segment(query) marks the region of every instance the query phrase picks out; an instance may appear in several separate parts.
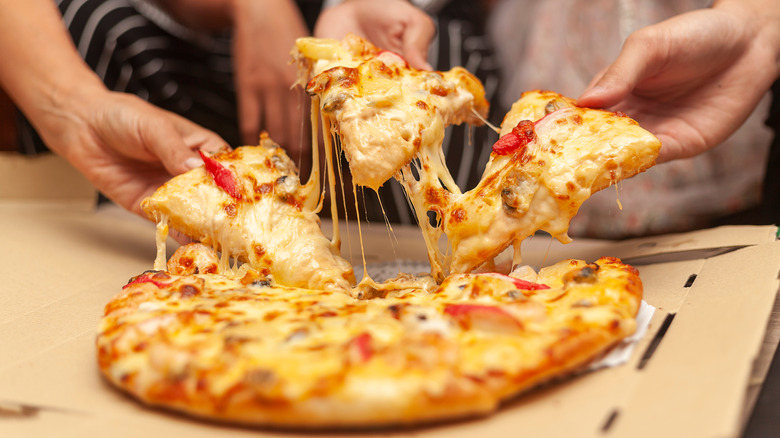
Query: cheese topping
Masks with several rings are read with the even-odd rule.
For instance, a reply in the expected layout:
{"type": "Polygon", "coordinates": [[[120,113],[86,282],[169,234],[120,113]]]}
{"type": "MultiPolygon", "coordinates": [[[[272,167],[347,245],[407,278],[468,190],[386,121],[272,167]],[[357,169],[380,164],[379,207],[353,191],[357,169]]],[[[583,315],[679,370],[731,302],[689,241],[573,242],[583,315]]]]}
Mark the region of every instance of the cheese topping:
{"type": "Polygon", "coordinates": [[[479,185],[452,203],[443,223],[444,231],[451,240],[453,250],[451,272],[467,272],[495,256],[510,244],[516,245],[516,264],[520,264],[519,247],[522,240],[538,231],[545,231],[565,244],[571,240],[567,234],[569,223],[583,202],[594,193],[614,183],[643,171],[652,166],[660,148],[660,142],[628,117],[600,110],[572,107],[564,107],[553,111],[535,122],[535,139],[511,154],[503,155],[493,153],[479,185]]]}
{"type": "Polygon", "coordinates": [[[590,266],[580,261],[565,261],[539,272],[538,280],[550,283],[548,289],[519,290],[509,277],[490,275],[453,276],[433,290],[410,287],[380,299],[356,299],[345,294],[284,287],[263,282],[248,285],[218,274],[154,274],[154,282],[134,281],[107,305],[97,342],[100,367],[110,381],[145,401],[208,417],[282,426],[376,425],[433,420],[494,410],[502,400],[566,370],[573,370],[634,330],[634,319],[642,293],[636,271],[612,259],[602,259],[590,266]]]}
{"type": "Polygon", "coordinates": [[[155,236],[156,242],[156,255],[154,263],[154,270],[164,270],[166,266],[167,260],[166,240],[167,240],[169,230],[167,216],[163,214],[161,214],[156,226],[156,232],[155,236]]]}
{"type": "Polygon", "coordinates": [[[311,208],[319,205],[319,193],[312,193],[316,186],[312,177],[307,186],[301,186],[295,167],[282,149],[265,137],[261,146],[240,148],[215,155],[213,159],[230,172],[242,197],[238,200],[220,187],[204,168],[194,169],[172,179],[141,204],[144,211],[161,222],[165,216],[172,226],[195,240],[212,246],[222,252],[218,272],[227,273],[235,268],[228,265],[231,258],[245,262],[264,275],[270,275],[281,284],[289,286],[348,291],[355,280],[351,265],[338,255],[338,248],[321,233],[319,217],[311,208]],[[310,200],[316,195],[317,202],[310,200]]]}
{"type": "MultiPolygon", "coordinates": [[[[260,145],[203,156],[205,166],[174,178],[141,204],[145,212],[158,221],[156,268],[133,279],[107,306],[97,341],[100,368],[109,380],[142,400],[202,416],[258,424],[296,427],[378,425],[428,421],[487,412],[521,391],[582,366],[634,331],[642,288],[636,270],[609,257],[592,264],[569,259],[537,272],[520,266],[509,276],[495,273],[468,273],[513,243],[516,267],[520,263],[520,241],[540,229],[566,242],[568,222],[591,193],[652,166],[659,147],[657,140],[626,116],[575,107],[572,100],[548,92],[528,93],[507,117],[479,186],[462,194],[447,169],[441,146],[447,124],[482,122],[488,107],[480,83],[463,69],[424,73],[410,68],[402,58],[352,36],[343,41],[300,39],[294,53],[303,72],[301,82],[312,96],[313,171],[305,186],[288,156],[264,135],[260,145]],[[335,199],[330,203],[335,232],[331,241],[322,234],[318,216],[323,201],[317,144],[318,110],[322,118],[328,188],[332,196],[336,187],[335,152],[346,154],[355,184],[376,190],[390,177],[398,178],[415,212],[428,248],[432,275],[404,275],[379,284],[366,275],[356,287],[351,265],[339,256],[340,240],[335,199]],[[169,225],[202,242],[184,245],[165,263],[165,240],[169,225]],[[446,234],[450,248],[439,245],[446,234]]],[[[356,198],[361,250],[363,244],[356,198]]]]}
{"type": "Polygon", "coordinates": [[[479,184],[472,190],[462,194],[454,185],[435,142],[418,152],[419,165],[415,172],[402,167],[402,182],[415,210],[427,244],[434,276],[440,281],[451,273],[469,272],[491,260],[509,245],[515,245],[514,265],[521,264],[520,247],[523,240],[538,231],[545,231],[563,243],[572,241],[567,234],[569,224],[581,205],[593,193],[651,167],[660,148],[660,142],[628,117],[600,110],[574,107],[572,100],[551,92],[531,92],[525,94],[506,117],[501,132],[506,136],[516,135],[506,123],[520,124],[527,117],[535,117],[535,123],[528,122],[522,125],[530,131],[506,143],[508,147],[493,152],[479,184]],[[439,240],[443,233],[449,240],[449,252],[439,249],[439,240]],[[425,215],[435,213],[436,223],[431,225],[425,215]]]}
{"type": "Polygon", "coordinates": [[[298,40],[294,54],[301,67],[301,84],[305,83],[307,92],[319,101],[319,110],[330,129],[322,134],[327,138],[337,135],[350,166],[354,184],[376,189],[393,176],[400,181],[414,210],[426,244],[434,278],[441,282],[451,272],[468,272],[489,261],[509,245],[515,245],[515,263],[520,264],[520,247],[522,240],[538,231],[545,231],[565,243],[571,241],[567,234],[569,222],[584,201],[593,193],[652,166],[660,145],[657,139],[629,118],[604,111],[576,108],[574,100],[549,91],[525,93],[505,117],[499,141],[478,187],[462,194],[446,167],[441,146],[446,125],[456,123],[482,123],[487,107],[479,81],[459,67],[446,72],[423,72],[410,68],[402,58],[390,52],[382,52],[359,38],[352,36],[341,41],[306,38],[298,40]],[[443,234],[449,239],[449,250],[440,246],[443,234]],[[515,131],[524,119],[524,131],[515,131]]]}

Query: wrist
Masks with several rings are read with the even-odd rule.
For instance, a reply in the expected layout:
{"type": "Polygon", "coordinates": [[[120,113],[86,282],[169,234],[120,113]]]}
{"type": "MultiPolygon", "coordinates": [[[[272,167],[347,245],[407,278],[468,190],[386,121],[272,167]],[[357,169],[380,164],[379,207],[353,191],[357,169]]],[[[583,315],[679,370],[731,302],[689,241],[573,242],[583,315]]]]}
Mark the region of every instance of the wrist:
{"type": "Polygon", "coordinates": [[[780,3],[775,0],[715,0],[712,8],[727,13],[754,29],[754,37],[753,41],[768,50],[768,54],[773,57],[776,68],[776,77],[780,72],[780,3]]]}
{"type": "Polygon", "coordinates": [[[90,132],[91,121],[96,107],[108,99],[111,93],[104,85],[100,79],[90,71],[85,75],[70,76],[66,74],[61,76],[56,82],[50,83],[40,89],[39,94],[28,108],[21,108],[47,145],[55,152],[70,160],[72,146],[79,144],[84,140],[80,137],[90,132]]]}
{"type": "Polygon", "coordinates": [[[177,22],[192,30],[204,32],[218,32],[226,30],[232,26],[235,18],[234,6],[235,0],[157,0],[156,3],[161,8],[177,22]]]}

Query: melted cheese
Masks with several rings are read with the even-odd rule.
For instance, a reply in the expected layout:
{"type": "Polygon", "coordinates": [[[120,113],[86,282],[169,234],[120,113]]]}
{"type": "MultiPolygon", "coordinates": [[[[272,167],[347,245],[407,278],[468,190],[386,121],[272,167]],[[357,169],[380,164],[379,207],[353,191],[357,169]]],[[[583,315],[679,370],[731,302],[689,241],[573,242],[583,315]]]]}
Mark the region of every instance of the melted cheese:
{"type": "Polygon", "coordinates": [[[156,255],[153,267],[154,270],[165,270],[167,261],[167,255],[166,242],[169,230],[167,217],[165,214],[161,214],[156,225],[156,232],[155,236],[156,242],[156,255]]]}
{"type": "Polygon", "coordinates": [[[425,143],[427,137],[443,137],[444,126],[466,122],[481,124],[488,107],[482,87],[478,80],[464,69],[456,67],[447,72],[430,72],[416,70],[408,66],[402,58],[390,52],[380,52],[365,41],[356,43],[348,38],[343,43],[306,38],[298,40],[296,57],[309,77],[298,81],[306,84],[308,94],[318,96],[323,117],[328,118],[341,139],[341,146],[348,160],[354,183],[376,190],[402,167],[410,162],[425,143]],[[349,57],[343,54],[351,47],[361,49],[349,57]],[[330,56],[326,59],[309,58],[325,51],[330,56]],[[321,48],[330,44],[338,46],[328,50],[321,48]]]}
{"type": "Polygon", "coordinates": [[[565,261],[539,272],[538,280],[549,283],[550,289],[520,291],[511,280],[493,275],[454,275],[432,291],[414,287],[414,278],[398,279],[401,289],[382,299],[357,299],[344,294],[283,287],[245,286],[236,280],[218,275],[160,275],[154,283],[133,283],[108,304],[96,342],[101,370],[111,382],[145,401],[212,418],[237,420],[249,423],[300,427],[304,425],[377,425],[433,420],[494,409],[501,401],[543,381],[579,367],[634,331],[634,319],[641,296],[641,285],[634,270],[613,259],[603,259],[590,266],[580,261],[565,261]]]}
{"type": "Polygon", "coordinates": [[[410,68],[402,58],[390,52],[381,52],[364,40],[351,36],[342,41],[306,38],[298,40],[294,53],[301,71],[299,81],[318,102],[323,121],[323,136],[328,142],[330,135],[339,134],[341,147],[349,163],[353,183],[376,190],[390,178],[395,176],[404,185],[407,196],[414,208],[426,242],[434,274],[440,281],[446,273],[445,255],[439,250],[440,227],[429,225],[428,214],[431,210],[441,218],[446,205],[430,206],[429,187],[437,185],[444,204],[447,193],[461,194],[445,165],[441,148],[445,126],[466,122],[480,124],[484,121],[488,106],[484,96],[484,90],[478,80],[464,69],[456,67],[447,72],[425,72],[410,68]]]}
{"type": "Polygon", "coordinates": [[[467,272],[495,256],[511,243],[516,247],[514,264],[520,264],[519,246],[523,240],[541,229],[566,244],[571,240],[567,234],[569,223],[583,202],[595,192],[652,166],[660,148],[660,142],[630,118],[599,110],[564,106],[538,120],[535,125],[536,139],[515,153],[507,155],[492,154],[480,184],[453,203],[444,224],[444,231],[450,239],[453,247],[451,272],[467,272]]]}
{"type": "Polygon", "coordinates": [[[238,260],[247,262],[259,272],[271,275],[278,283],[290,286],[348,291],[354,279],[351,265],[338,255],[337,247],[322,234],[318,215],[306,206],[318,205],[302,195],[313,196],[311,187],[301,186],[294,166],[282,149],[267,140],[263,146],[243,147],[216,158],[228,169],[241,187],[243,199],[235,199],[218,186],[204,168],[194,169],[172,179],[141,204],[145,212],[159,221],[166,216],[173,227],[196,240],[212,246],[222,252],[218,272],[227,273],[236,270],[238,260]],[[230,267],[231,258],[236,259],[236,266],[230,267]]]}
{"type": "Polygon", "coordinates": [[[468,272],[489,261],[510,244],[515,246],[514,264],[521,263],[520,248],[522,240],[538,231],[546,231],[565,244],[571,240],[567,234],[569,222],[581,205],[592,193],[653,166],[660,144],[657,139],[630,119],[607,112],[576,107],[574,100],[549,91],[525,93],[505,117],[501,133],[506,136],[521,119],[535,121],[535,139],[519,152],[506,155],[492,154],[479,186],[466,193],[461,193],[446,167],[441,148],[445,125],[462,122],[481,123],[486,105],[481,84],[463,69],[455,68],[446,73],[417,71],[408,67],[403,59],[391,52],[380,52],[360,38],[352,37],[344,41],[307,39],[298,40],[295,56],[307,76],[299,81],[310,95],[318,97],[322,116],[340,138],[355,184],[376,189],[393,176],[400,181],[414,210],[427,247],[433,275],[440,282],[451,272],[468,272]],[[442,234],[449,238],[450,252],[439,247],[442,234]]]}

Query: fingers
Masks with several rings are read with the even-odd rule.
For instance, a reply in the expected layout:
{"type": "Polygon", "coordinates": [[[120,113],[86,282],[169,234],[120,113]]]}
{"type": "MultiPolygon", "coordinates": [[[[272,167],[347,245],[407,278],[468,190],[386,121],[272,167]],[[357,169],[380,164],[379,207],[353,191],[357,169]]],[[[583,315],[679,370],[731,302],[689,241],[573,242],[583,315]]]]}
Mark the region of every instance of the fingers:
{"type": "Polygon", "coordinates": [[[435,26],[430,18],[426,14],[414,15],[412,19],[407,25],[402,37],[402,43],[404,56],[411,66],[418,69],[427,70],[433,70],[433,68],[427,61],[428,48],[435,33],[435,26]]]}
{"type": "Polygon", "coordinates": [[[255,94],[253,88],[244,86],[246,87],[239,87],[238,104],[238,110],[239,124],[241,139],[244,144],[256,144],[260,130],[260,122],[263,115],[261,106],[260,97],[255,94]]]}
{"type": "MultiPolygon", "coordinates": [[[[300,119],[290,109],[294,104],[290,93],[279,88],[273,88],[265,91],[265,96],[263,96],[264,113],[263,129],[267,131],[273,140],[286,149],[290,146],[293,123],[297,124],[294,120],[300,119]]],[[[253,144],[257,144],[259,137],[255,137],[253,144]]]]}
{"type": "Polygon", "coordinates": [[[633,34],[628,38],[616,60],[599,75],[598,74],[578,99],[578,105],[587,107],[606,108],[616,105],[628,97],[641,81],[651,75],[655,68],[658,50],[657,44],[651,43],[651,39],[640,31],[633,34]]]}
{"type": "Polygon", "coordinates": [[[187,171],[202,164],[196,151],[201,149],[210,153],[214,153],[227,145],[225,141],[215,133],[177,116],[171,115],[170,119],[161,119],[144,134],[144,141],[147,147],[160,161],[169,173],[176,175],[187,171]]]}

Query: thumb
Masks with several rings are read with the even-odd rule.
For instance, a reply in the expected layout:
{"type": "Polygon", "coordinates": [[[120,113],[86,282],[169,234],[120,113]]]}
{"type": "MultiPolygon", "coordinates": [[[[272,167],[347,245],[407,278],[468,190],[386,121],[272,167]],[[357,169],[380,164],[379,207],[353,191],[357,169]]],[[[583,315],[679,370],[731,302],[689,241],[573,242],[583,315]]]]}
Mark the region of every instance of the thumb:
{"type": "Polygon", "coordinates": [[[593,79],[586,89],[577,100],[578,106],[601,108],[606,108],[614,106],[628,97],[640,82],[650,74],[655,47],[645,47],[647,45],[632,36],[628,38],[616,60],[593,79]]]}
{"type": "Polygon", "coordinates": [[[423,70],[433,70],[433,68],[427,61],[428,48],[435,32],[435,26],[427,15],[414,20],[407,24],[407,27],[403,33],[402,39],[403,53],[405,58],[412,67],[423,70]]]}
{"type": "Polygon", "coordinates": [[[173,119],[165,120],[155,126],[144,139],[148,148],[160,161],[167,171],[173,175],[178,175],[203,164],[197,151],[202,150],[213,153],[228,145],[220,136],[185,119],[180,119],[174,115],[173,119]]]}

